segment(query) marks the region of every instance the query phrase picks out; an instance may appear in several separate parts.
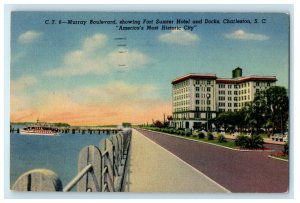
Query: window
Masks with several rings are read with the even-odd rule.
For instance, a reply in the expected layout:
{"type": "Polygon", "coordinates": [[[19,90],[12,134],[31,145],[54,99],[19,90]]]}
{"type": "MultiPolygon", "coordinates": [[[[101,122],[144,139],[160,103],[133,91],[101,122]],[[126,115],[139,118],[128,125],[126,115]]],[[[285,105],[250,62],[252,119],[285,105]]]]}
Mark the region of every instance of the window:
{"type": "Polygon", "coordinates": [[[228,88],[232,88],[232,85],[230,84],[229,83],[228,88]]]}
{"type": "Polygon", "coordinates": [[[207,100],[207,105],[210,105],[210,100],[207,100]]]}
{"type": "Polygon", "coordinates": [[[230,103],[228,103],[228,107],[231,107],[233,105],[230,103]]]}
{"type": "Polygon", "coordinates": [[[238,88],[238,85],[234,85],[234,88],[238,88]]]}
{"type": "Polygon", "coordinates": [[[228,95],[231,95],[232,93],[232,91],[228,91],[228,95]]]}
{"type": "Polygon", "coordinates": [[[258,82],[256,82],[256,86],[259,86],[260,83],[258,82]]]}
{"type": "Polygon", "coordinates": [[[225,99],[225,97],[221,96],[219,98],[220,101],[224,101],[225,99]]]}
{"type": "Polygon", "coordinates": [[[225,109],[221,109],[220,107],[219,112],[225,112],[225,109]]]}
{"type": "Polygon", "coordinates": [[[196,111],[199,111],[199,107],[196,107],[196,111]]]}
{"type": "Polygon", "coordinates": [[[270,85],[269,81],[267,84],[268,88],[270,85]]]}
{"type": "Polygon", "coordinates": [[[199,93],[196,93],[195,97],[196,95],[196,98],[199,98],[199,93]]]}
{"type": "Polygon", "coordinates": [[[232,97],[228,97],[228,101],[232,101],[232,97]]]}
{"type": "Polygon", "coordinates": [[[196,104],[199,104],[199,100],[196,100],[196,104]]]}
{"type": "Polygon", "coordinates": [[[259,89],[256,89],[256,92],[259,93],[259,89]]]}
{"type": "Polygon", "coordinates": [[[207,87],[207,91],[210,92],[210,87],[207,87]]]}
{"type": "Polygon", "coordinates": [[[211,83],[210,79],[209,81],[208,79],[207,84],[210,85],[211,83]]]}
{"type": "Polygon", "coordinates": [[[199,87],[196,87],[196,91],[199,91],[199,87]]]}
{"type": "Polygon", "coordinates": [[[234,97],[234,101],[238,101],[238,97],[234,97]]]}
{"type": "Polygon", "coordinates": [[[238,107],[238,103],[234,103],[234,107],[238,107]]]}
{"type": "Polygon", "coordinates": [[[238,91],[234,91],[234,95],[238,95],[238,91]]]}

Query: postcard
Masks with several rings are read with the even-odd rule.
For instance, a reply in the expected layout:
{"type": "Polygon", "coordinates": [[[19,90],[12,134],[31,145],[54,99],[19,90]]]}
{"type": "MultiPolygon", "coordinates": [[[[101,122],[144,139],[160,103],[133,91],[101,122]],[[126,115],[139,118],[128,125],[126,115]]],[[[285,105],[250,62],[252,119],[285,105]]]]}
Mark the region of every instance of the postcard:
{"type": "Polygon", "coordinates": [[[131,192],[154,193],[273,193],[285,194],[289,192],[289,78],[290,16],[286,13],[191,12],[80,12],[12,11],[11,17],[10,108],[10,189],[14,192],[25,191],[46,192],[131,192]]]}

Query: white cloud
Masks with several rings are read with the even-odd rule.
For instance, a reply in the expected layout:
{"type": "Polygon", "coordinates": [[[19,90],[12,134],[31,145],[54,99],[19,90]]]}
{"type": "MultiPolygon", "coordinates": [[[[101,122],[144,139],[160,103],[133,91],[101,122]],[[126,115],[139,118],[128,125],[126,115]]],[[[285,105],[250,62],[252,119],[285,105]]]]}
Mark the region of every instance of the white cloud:
{"type": "Polygon", "coordinates": [[[92,36],[83,40],[83,43],[81,48],[77,50],[71,51],[65,54],[63,62],[60,66],[47,71],[43,74],[50,76],[71,76],[91,74],[105,74],[113,71],[122,69],[123,71],[127,71],[132,69],[139,68],[146,64],[149,59],[145,54],[137,50],[128,50],[124,53],[120,53],[117,49],[107,54],[103,48],[105,46],[107,39],[106,35],[102,34],[96,34],[92,36]]]}
{"type": "Polygon", "coordinates": [[[130,84],[126,82],[122,81],[113,81],[101,86],[89,86],[81,87],[75,91],[73,96],[75,100],[80,101],[85,101],[85,103],[99,103],[99,101],[104,102],[110,102],[108,103],[114,102],[131,101],[144,100],[150,99],[159,98],[158,94],[157,87],[152,84],[130,84]],[[80,97],[75,96],[80,94],[80,97]],[[82,98],[81,95],[86,95],[82,98]]]}
{"type": "Polygon", "coordinates": [[[225,38],[231,39],[244,40],[253,40],[262,41],[267,40],[270,38],[266,35],[254,33],[249,33],[243,30],[239,29],[240,30],[237,30],[231,33],[224,34],[225,38]]]}
{"type": "Polygon", "coordinates": [[[83,49],[86,51],[94,51],[96,49],[100,48],[104,45],[107,40],[107,39],[106,35],[99,33],[97,34],[96,34],[91,37],[85,39],[83,43],[83,49]]]}
{"type": "Polygon", "coordinates": [[[190,45],[194,43],[199,41],[200,40],[199,36],[190,32],[185,31],[181,30],[173,30],[169,33],[163,34],[159,36],[159,40],[166,43],[173,44],[186,45],[190,45]]]}
{"type": "Polygon", "coordinates": [[[41,32],[38,32],[30,30],[31,31],[28,31],[24,33],[21,34],[18,39],[19,43],[24,44],[29,44],[34,42],[40,38],[42,34],[41,32]]]}

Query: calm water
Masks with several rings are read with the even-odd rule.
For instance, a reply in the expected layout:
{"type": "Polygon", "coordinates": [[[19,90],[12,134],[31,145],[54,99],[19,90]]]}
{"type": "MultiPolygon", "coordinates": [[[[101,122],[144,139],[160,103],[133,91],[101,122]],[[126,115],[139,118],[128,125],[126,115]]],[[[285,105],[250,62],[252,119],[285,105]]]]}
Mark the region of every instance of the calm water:
{"type": "MultiPolygon", "coordinates": [[[[39,136],[21,135],[15,132],[10,134],[10,182],[12,186],[21,174],[29,170],[37,168],[45,168],[54,171],[61,179],[64,187],[77,173],[77,163],[80,150],[84,147],[90,145],[98,146],[101,140],[106,138],[111,135],[105,133],[97,134],[99,133],[88,134],[87,132],[84,134],[68,134],[60,133],[60,136],[39,136]]],[[[23,126],[12,126],[15,128],[19,128],[23,126]]]]}

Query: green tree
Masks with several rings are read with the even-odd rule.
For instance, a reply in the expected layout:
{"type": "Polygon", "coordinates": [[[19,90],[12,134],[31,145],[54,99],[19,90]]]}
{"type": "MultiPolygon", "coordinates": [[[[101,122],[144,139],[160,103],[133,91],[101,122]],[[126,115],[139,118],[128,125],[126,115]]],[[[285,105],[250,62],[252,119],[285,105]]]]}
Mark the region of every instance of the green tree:
{"type": "Polygon", "coordinates": [[[255,101],[260,100],[258,101],[264,102],[264,114],[266,115],[267,127],[271,127],[272,129],[272,134],[274,134],[274,131],[279,131],[283,134],[286,128],[286,126],[288,119],[289,101],[286,88],[278,86],[273,86],[261,92],[255,96],[255,101]]]}

